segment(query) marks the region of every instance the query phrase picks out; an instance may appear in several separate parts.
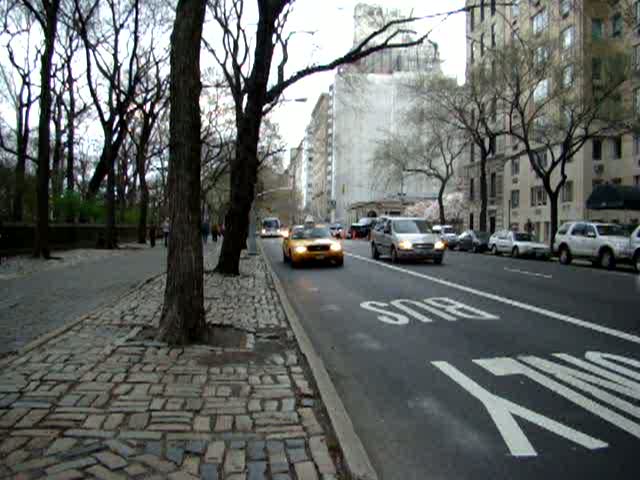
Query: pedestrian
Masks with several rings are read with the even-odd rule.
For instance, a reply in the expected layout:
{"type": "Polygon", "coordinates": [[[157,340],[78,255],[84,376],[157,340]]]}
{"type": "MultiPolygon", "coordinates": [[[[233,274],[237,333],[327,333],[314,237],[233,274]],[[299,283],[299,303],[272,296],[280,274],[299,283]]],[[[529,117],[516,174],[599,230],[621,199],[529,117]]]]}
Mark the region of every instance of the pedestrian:
{"type": "Polygon", "coordinates": [[[164,239],[164,246],[166,247],[168,246],[168,242],[170,231],[170,224],[169,219],[170,218],[166,217],[164,223],[163,221],[162,227],[164,239]]]}
{"type": "Polygon", "coordinates": [[[214,223],[211,230],[212,240],[215,243],[217,243],[218,233],[218,225],[214,223]]]}
{"type": "Polygon", "coordinates": [[[203,243],[207,243],[208,238],[210,231],[210,225],[208,221],[204,220],[201,225],[201,232],[203,240],[203,243]]]}
{"type": "Polygon", "coordinates": [[[157,226],[156,228],[155,222],[152,222],[149,227],[149,235],[150,245],[153,249],[154,246],[155,248],[157,226]]]}

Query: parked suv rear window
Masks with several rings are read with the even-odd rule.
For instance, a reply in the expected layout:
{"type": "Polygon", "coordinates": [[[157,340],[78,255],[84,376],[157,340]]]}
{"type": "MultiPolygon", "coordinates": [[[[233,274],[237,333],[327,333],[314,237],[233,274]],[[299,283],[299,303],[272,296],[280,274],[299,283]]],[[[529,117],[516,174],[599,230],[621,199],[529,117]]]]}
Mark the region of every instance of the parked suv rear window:
{"type": "Polygon", "coordinates": [[[429,233],[430,230],[426,221],[424,220],[398,220],[393,222],[393,228],[396,233],[429,233]]]}
{"type": "Polygon", "coordinates": [[[618,225],[599,225],[596,227],[600,236],[626,236],[624,229],[618,225]]]}
{"type": "Polygon", "coordinates": [[[526,233],[515,233],[514,236],[516,241],[520,241],[527,242],[532,241],[532,238],[530,234],[526,233]]]}
{"type": "Polygon", "coordinates": [[[570,224],[563,224],[558,231],[557,234],[563,235],[567,234],[568,230],[569,230],[570,224]]]}

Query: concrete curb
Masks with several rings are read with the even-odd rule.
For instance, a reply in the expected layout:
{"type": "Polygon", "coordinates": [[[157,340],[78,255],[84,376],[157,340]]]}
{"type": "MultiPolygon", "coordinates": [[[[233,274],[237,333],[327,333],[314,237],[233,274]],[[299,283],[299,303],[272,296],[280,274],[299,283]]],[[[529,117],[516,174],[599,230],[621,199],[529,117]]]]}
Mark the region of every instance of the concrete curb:
{"type": "MultiPolygon", "coordinates": [[[[76,319],[72,320],[57,328],[31,341],[14,354],[3,360],[0,360],[0,369],[1,369],[17,360],[24,355],[66,332],[82,322],[95,313],[103,309],[107,302],[88,313],[76,319]]],[[[118,302],[128,295],[146,284],[151,282],[162,275],[166,275],[166,271],[162,273],[153,275],[144,280],[139,282],[132,288],[128,290],[109,303],[114,303],[118,302]]]]}
{"type": "Polygon", "coordinates": [[[280,281],[265,254],[261,241],[257,241],[260,253],[265,261],[286,315],[293,330],[299,346],[308,362],[326,408],[343,453],[347,469],[353,478],[359,480],[378,480],[378,477],[372,465],[364,447],[355,431],[351,420],[337,392],[321,359],[315,351],[311,342],[293,308],[280,281]]]}

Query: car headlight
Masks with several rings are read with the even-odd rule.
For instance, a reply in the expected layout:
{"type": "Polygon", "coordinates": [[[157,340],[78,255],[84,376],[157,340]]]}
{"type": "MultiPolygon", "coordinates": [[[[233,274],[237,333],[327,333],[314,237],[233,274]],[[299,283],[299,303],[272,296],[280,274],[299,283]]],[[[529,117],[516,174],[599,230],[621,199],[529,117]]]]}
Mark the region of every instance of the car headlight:
{"type": "Polygon", "coordinates": [[[284,238],[288,238],[289,236],[289,232],[286,230],[282,232],[282,237],[284,238]]]}
{"type": "Polygon", "coordinates": [[[307,250],[308,249],[304,246],[296,246],[294,249],[295,252],[298,253],[305,253],[307,250]]]}
{"type": "Polygon", "coordinates": [[[337,252],[342,250],[342,248],[341,244],[337,243],[332,243],[330,247],[330,250],[334,252],[337,252]]]}
{"type": "Polygon", "coordinates": [[[261,233],[264,234],[266,234],[266,229],[262,229],[261,233]]]}
{"type": "Polygon", "coordinates": [[[445,249],[445,243],[442,241],[440,240],[435,243],[434,248],[437,250],[441,250],[445,249]]]}
{"type": "Polygon", "coordinates": [[[412,244],[410,241],[406,240],[401,240],[398,245],[399,249],[405,250],[409,250],[412,249],[412,244]]]}

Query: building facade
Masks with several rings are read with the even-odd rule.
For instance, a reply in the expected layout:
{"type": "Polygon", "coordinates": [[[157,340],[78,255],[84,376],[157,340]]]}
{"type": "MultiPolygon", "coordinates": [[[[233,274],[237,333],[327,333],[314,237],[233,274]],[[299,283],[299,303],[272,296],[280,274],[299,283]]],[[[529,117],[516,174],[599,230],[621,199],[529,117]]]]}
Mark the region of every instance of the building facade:
{"type": "MultiPolygon", "coordinates": [[[[466,3],[477,7],[467,12],[467,76],[485,62],[489,48],[499,48],[518,37],[545,36],[558,43],[557,54],[548,61],[568,63],[562,72],[573,72],[570,62],[576,65],[582,74],[576,83],[584,95],[598,87],[603,61],[622,52],[631,52],[631,70],[621,90],[623,106],[640,118],[640,2],[633,0],[610,1],[606,0],[522,0],[506,6],[492,0],[473,0],[466,3]]],[[[586,201],[595,186],[605,183],[640,186],[640,137],[629,133],[612,134],[589,140],[566,165],[567,180],[559,199],[559,225],[566,221],[582,219],[637,223],[640,218],[640,212],[622,211],[590,211],[586,209],[586,201]]],[[[541,181],[531,166],[527,155],[513,138],[506,135],[498,138],[495,153],[489,160],[487,177],[489,190],[488,228],[492,231],[502,228],[525,230],[527,226],[532,226],[534,235],[541,241],[550,241],[551,233],[549,201],[541,181]]],[[[474,153],[470,152],[463,170],[468,196],[473,203],[466,219],[467,226],[478,229],[479,201],[479,170],[474,153]]],[[[564,82],[565,78],[551,78],[547,88],[554,88],[553,82],[564,82]]],[[[552,181],[559,181],[559,172],[553,172],[552,181]]],[[[544,151],[540,160],[546,162],[544,151]]]]}
{"type": "Polygon", "coordinates": [[[330,106],[330,99],[329,94],[323,92],[318,99],[312,113],[310,122],[307,129],[307,140],[309,156],[308,161],[310,185],[309,191],[310,197],[308,204],[308,211],[317,219],[323,221],[330,221],[331,179],[328,175],[330,168],[329,158],[330,132],[329,110],[330,106]]]}

